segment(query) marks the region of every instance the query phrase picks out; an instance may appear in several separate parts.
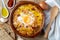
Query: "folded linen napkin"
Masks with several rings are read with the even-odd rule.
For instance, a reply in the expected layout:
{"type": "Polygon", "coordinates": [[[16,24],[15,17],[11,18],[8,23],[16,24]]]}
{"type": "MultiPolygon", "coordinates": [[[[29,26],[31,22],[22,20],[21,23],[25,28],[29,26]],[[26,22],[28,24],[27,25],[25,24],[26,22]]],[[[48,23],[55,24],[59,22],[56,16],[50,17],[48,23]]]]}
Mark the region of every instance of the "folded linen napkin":
{"type": "Polygon", "coordinates": [[[60,40],[60,11],[57,17],[53,23],[51,27],[51,29],[49,33],[48,39],[51,40],[60,40]]]}
{"type": "MultiPolygon", "coordinates": [[[[51,29],[48,36],[48,40],[60,40],[60,11],[58,12],[58,15],[51,26],[51,29]]],[[[46,3],[52,7],[56,5],[59,9],[60,10],[60,7],[59,6],[60,6],[60,3],[59,0],[55,0],[55,1],[54,0],[46,0],[46,3]],[[57,1],[55,2],[55,1],[57,1]],[[56,2],[57,2],[57,3],[56,2]]],[[[48,23],[48,22],[45,22],[45,23],[48,23]]],[[[46,20],[47,21],[47,20],[49,17],[46,20]]],[[[50,13],[49,13],[50,14],[50,13]]],[[[46,24],[47,25],[47,24],[46,24]]]]}

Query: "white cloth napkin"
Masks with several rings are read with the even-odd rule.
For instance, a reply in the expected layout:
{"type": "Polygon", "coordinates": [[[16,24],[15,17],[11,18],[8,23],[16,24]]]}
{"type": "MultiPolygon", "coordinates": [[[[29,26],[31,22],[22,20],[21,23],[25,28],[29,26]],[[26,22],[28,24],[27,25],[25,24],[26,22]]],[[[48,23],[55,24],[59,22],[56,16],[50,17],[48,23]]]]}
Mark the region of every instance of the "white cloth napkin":
{"type": "MultiPolygon", "coordinates": [[[[48,40],[60,40],[60,11],[58,12],[59,13],[55,20],[54,20],[53,24],[51,25],[51,29],[48,36],[48,40]]],[[[60,2],[58,3],[58,5],[54,4],[55,2],[53,2],[53,0],[47,0],[48,2],[47,3],[52,7],[55,6],[55,5],[58,6],[58,8],[60,8],[59,6],[60,6],[60,2]],[[59,6],[58,6],[59,5],[59,6]]],[[[47,24],[49,19],[49,16],[46,19],[47,22],[45,22],[47,26],[47,24]]],[[[56,0],[57,2],[60,1],[60,0],[56,0]]],[[[48,14],[50,14],[49,12],[48,14]]],[[[46,14],[47,15],[47,14],[46,14]]]]}
{"type": "Polygon", "coordinates": [[[51,27],[51,29],[49,33],[48,39],[51,40],[60,40],[60,11],[57,17],[53,23],[51,27]]]}

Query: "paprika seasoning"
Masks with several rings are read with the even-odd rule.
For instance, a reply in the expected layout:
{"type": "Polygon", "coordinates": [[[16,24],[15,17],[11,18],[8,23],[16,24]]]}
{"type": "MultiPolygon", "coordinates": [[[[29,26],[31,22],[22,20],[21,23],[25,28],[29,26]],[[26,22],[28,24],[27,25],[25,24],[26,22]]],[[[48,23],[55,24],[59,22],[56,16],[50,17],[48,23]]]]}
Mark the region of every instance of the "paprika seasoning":
{"type": "Polygon", "coordinates": [[[12,7],[13,5],[14,0],[9,0],[8,3],[8,7],[12,7]]]}

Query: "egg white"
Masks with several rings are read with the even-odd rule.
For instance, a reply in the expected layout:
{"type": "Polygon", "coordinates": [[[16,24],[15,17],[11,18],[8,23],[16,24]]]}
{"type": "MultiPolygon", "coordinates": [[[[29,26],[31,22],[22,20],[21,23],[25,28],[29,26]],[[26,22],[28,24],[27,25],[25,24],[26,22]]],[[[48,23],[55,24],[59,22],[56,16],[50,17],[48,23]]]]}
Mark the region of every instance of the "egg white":
{"type": "Polygon", "coordinates": [[[30,14],[28,15],[25,14],[25,13],[22,12],[22,13],[20,13],[20,16],[17,19],[21,24],[24,24],[24,27],[28,26],[28,25],[32,25],[35,19],[34,15],[30,12],[30,14]],[[26,23],[24,22],[23,17],[28,16],[28,18],[29,20],[26,20],[28,22],[29,21],[29,23],[26,23]],[[30,15],[31,14],[31,15],[30,15]],[[30,21],[29,20],[30,20],[30,21]]]}

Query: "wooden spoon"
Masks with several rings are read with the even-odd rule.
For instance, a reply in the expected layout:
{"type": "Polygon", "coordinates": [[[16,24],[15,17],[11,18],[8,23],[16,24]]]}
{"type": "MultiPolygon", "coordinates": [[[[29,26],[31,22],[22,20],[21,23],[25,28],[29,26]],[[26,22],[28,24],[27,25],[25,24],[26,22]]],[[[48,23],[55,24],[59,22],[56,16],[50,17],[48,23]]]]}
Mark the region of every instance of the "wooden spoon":
{"type": "Polygon", "coordinates": [[[45,32],[44,38],[48,38],[48,36],[52,23],[58,14],[58,7],[55,6],[51,8],[51,11],[50,20],[45,32]]]}

